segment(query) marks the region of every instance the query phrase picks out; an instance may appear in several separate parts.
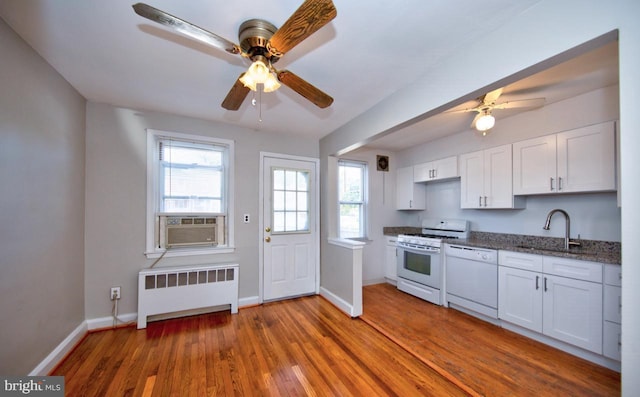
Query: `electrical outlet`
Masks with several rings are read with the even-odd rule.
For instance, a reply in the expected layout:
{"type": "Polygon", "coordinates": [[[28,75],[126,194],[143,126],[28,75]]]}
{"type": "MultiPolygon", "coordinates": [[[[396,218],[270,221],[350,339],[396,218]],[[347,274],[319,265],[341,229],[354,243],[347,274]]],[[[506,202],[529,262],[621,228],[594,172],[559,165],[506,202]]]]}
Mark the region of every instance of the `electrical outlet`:
{"type": "Polygon", "coordinates": [[[121,287],[111,287],[110,292],[110,299],[113,300],[117,300],[121,298],[121,287]]]}

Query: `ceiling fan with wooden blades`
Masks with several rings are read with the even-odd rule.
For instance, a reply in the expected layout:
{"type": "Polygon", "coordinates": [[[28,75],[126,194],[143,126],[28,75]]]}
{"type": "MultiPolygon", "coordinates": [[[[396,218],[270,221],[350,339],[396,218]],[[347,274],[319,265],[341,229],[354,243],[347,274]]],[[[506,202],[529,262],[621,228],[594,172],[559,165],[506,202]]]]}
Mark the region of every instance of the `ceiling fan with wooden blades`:
{"type": "Polygon", "coordinates": [[[230,53],[239,55],[253,62],[248,70],[240,75],[223,101],[221,106],[228,110],[238,110],[250,91],[258,89],[258,84],[262,84],[264,92],[276,91],[281,82],[322,109],[332,105],[333,98],[303,79],[288,70],[276,70],[273,65],[285,54],[309,36],[330,22],[338,13],[331,0],[306,0],[278,30],[273,24],[261,19],[250,19],[241,24],[239,30],[239,45],[204,29],[144,3],[133,4],[134,11],[139,15],[150,20],[173,29],[189,37],[230,53]]]}
{"type": "Polygon", "coordinates": [[[545,101],[545,98],[539,98],[504,102],[500,103],[496,103],[503,91],[503,87],[490,92],[477,99],[480,102],[477,106],[460,110],[456,110],[453,112],[476,112],[478,113],[474,118],[471,124],[471,128],[475,128],[484,135],[486,135],[488,130],[492,128],[495,124],[495,119],[492,114],[493,110],[509,109],[516,108],[538,108],[544,105],[545,101]]]}

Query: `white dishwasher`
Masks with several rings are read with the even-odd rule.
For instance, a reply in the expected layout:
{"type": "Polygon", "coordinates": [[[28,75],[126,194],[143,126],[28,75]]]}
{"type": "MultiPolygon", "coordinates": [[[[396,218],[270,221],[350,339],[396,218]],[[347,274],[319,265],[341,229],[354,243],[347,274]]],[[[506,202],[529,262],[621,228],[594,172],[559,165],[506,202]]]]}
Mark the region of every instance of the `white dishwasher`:
{"type": "Polygon", "coordinates": [[[497,320],[498,288],[498,281],[497,250],[445,244],[446,297],[449,307],[460,309],[465,312],[470,311],[474,314],[479,314],[497,320]]]}

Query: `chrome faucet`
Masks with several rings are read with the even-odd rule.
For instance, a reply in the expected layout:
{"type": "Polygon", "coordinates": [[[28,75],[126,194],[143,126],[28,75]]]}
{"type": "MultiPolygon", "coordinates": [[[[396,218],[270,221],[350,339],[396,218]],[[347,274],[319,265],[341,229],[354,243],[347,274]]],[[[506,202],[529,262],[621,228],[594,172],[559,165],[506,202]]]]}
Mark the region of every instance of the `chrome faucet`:
{"type": "Polygon", "coordinates": [[[577,242],[570,242],[570,219],[569,214],[565,211],[561,209],[553,209],[548,213],[545,224],[543,227],[544,230],[550,230],[550,224],[552,216],[557,212],[559,212],[564,215],[566,223],[566,229],[564,245],[564,250],[569,250],[570,246],[575,245],[577,246],[581,244],[577,242]]]}

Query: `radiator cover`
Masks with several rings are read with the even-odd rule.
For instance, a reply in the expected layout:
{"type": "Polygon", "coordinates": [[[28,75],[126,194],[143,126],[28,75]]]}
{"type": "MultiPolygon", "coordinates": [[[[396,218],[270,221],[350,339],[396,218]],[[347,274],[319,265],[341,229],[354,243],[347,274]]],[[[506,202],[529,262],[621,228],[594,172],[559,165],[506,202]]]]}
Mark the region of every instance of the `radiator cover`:
{"type": "Polygon", "coordinates": [[[138,289],[138,329],[146,328],[147,316],[170,313],[230,304],[231,313],[238,313],[238,290],[239,268],[238,264],[224,264],[222,265],[201,265],[146,269],[139,272],[138,289]]]}

